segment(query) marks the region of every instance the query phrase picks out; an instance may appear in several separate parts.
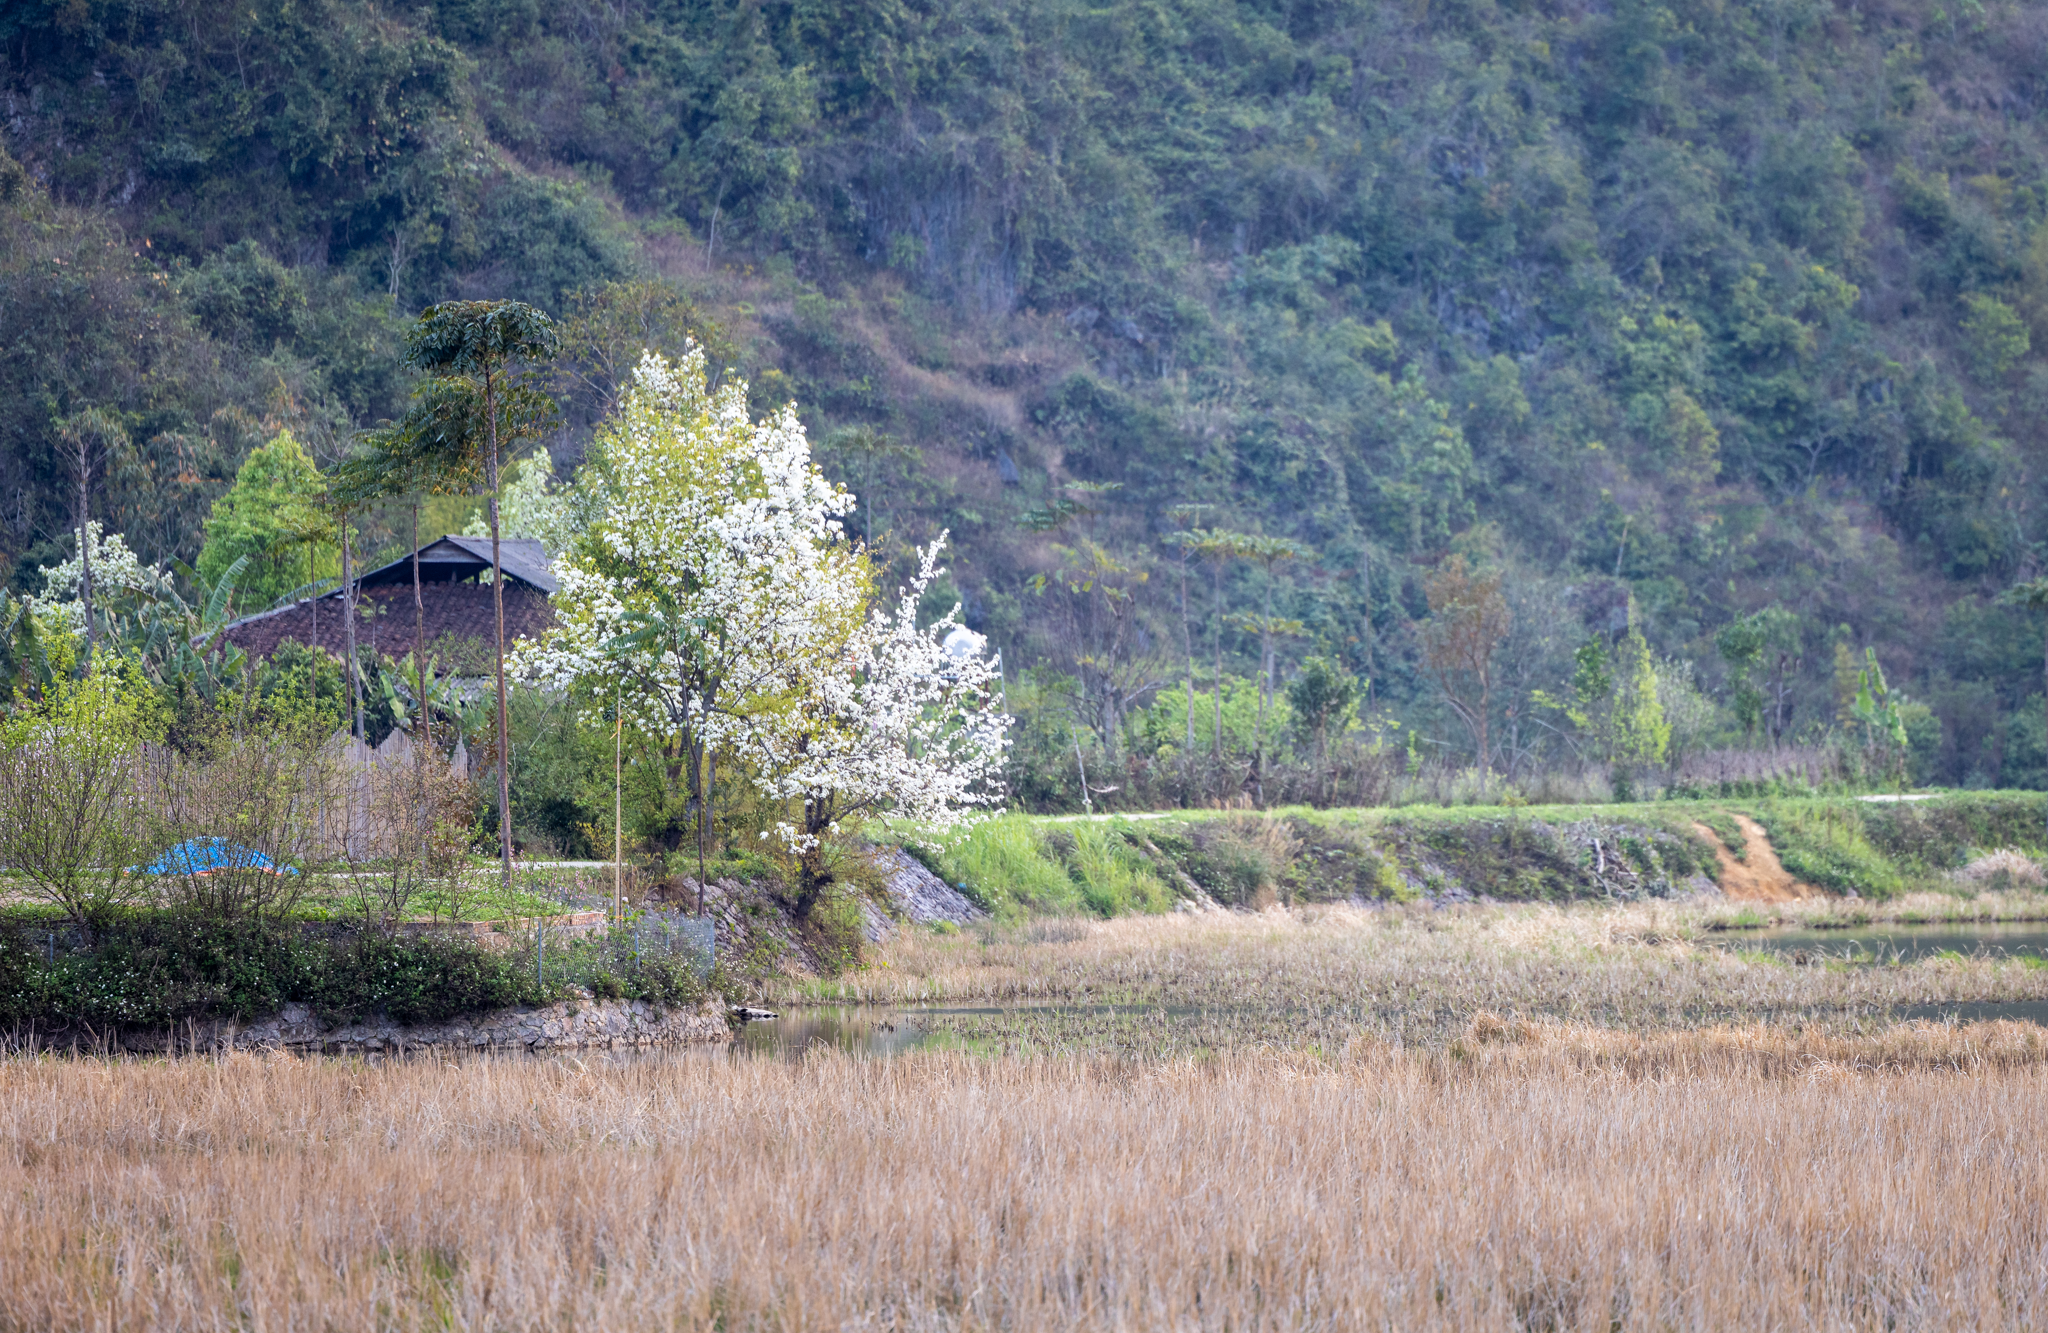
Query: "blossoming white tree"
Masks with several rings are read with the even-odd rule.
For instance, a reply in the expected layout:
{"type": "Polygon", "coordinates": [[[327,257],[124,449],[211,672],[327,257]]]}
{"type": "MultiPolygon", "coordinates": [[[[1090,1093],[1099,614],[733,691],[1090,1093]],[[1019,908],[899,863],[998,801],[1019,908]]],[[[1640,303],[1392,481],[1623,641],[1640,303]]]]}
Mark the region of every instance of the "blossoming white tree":
{"type": "MultiPolygon", "coordinates": [[[[767,796],[802,805],[781,834],[798,853],[815,853],[821,836],[852,815],[886,810],[944,826],[992,797],[1006,722],[985,679],[993,665],[949,659],[939,646],[953,619],[919,632],[915,598],[932,576],[936,546],[895,615],[870,615],[871,569],[836,517],[852,512],[855,498],[819,473],[793,408],[756,423],[747,416],[745,384],[707,389],[702,352],[692,344],[677,365],[645,355],[617,413],[603,428],[579,483],[586,526],[558,566],[557,626],[518,657],[517,669],[540,684],[576,690],[607,723],[616,707],[627,725],[657,746],[672,790],[683,787],[702,862],[719,755],[741,758],[767,796]]],[[[684,820],[657,821],[665,851],[678,851],[684,820]]]]}
{"type": "Polygon", "coordinates": [[[775,830],[798,856],[797,916],[806,917],[831,877],[819,853],[824,839],[848,820],[884,813],[939,831],[957,827],[1002,799],[1001,771],[1010,719],[1001,711],[1000,660],[980,652],[979,636],[961,632],[958,604],[934,625],[918,627],[917,607],[936,576],[945,534],[920,553],[919,571],[892,608],[876,608],[832,659],[823,659],[800,695],[767,725],[748,734],[743,749],[762,791],[792,807],[795,817],[775,830]]]}

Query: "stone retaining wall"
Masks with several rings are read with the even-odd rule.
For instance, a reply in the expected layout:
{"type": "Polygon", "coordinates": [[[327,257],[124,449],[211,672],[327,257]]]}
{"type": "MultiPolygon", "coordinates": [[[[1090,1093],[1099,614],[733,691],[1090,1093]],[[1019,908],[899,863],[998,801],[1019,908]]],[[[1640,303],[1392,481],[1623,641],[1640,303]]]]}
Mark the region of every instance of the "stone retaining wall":
{"type": "Polygon", "coordinates": [[[304,1005],[288,1004],[277,1014],[245,1024],[218,1024],[171,1033],[132,1032],[121,1036],[120,1047],[133,1051],[180,1049],[288,1050],[334,1054],[420,1050],[560,1050],[728,1042],[731,1036],[724,1003],[714,999],[694,1008],[665,1009],[639,1001],[580,998],[545,1006],[510,1008],[436,1024],[406,1025],[375,1020],[329,1026],[304,1005]]]}

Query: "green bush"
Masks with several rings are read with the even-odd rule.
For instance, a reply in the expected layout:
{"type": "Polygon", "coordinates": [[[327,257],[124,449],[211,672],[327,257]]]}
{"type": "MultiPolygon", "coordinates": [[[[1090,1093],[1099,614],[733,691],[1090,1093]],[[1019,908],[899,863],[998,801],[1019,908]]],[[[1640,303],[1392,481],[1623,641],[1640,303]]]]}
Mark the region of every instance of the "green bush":
{"type": "Polygon", "coordinates": [[[160,1028],[190,1021],[250,1019],[292,1002],[306,1004],[327,1021],[381,1017],[405,1024],[435,1022],[507,1006],[553,1002],[581,986],[602,997],[632,997],[666,1005],[695,1004],[707,989],[686,955],[632,956],[601,936],[548,943],[544,969],[536,969],[533,945],[495,951],[467,938],[360,933],[323,935],[247,924],[226,925],[183,912],[137,913],[102,931],[88,950],[50,949],[48,939],[18,920],[0,935],[0,1026],[105,1030],[122,1027],[160,1028]]]}

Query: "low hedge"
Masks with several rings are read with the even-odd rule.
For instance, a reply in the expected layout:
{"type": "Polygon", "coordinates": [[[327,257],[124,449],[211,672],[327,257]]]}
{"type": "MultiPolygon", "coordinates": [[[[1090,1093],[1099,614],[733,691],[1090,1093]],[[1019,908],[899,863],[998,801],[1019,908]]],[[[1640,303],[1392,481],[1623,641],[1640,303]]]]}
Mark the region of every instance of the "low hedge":
{"type": "Polygon", "coordinates": [[[290,927],[218,922],[180,912],[138,913],[98,929],[89,947],[53,949],[47,932],[17,920],[0,927],[0,1028],[45,1030],[159,1029],[191,1021],[246,1020],[298,1001],[331,1022],[380,1017],[402,1023],[434,1022],[509,1006],[544,1004],[567,998],[577,986],[605,998],[634,998],[675,1006],[697,1003],[708,990],[686,956],[656,955],[632,960],[599,936],[547,944],[543,976],[537,976],[532,947],[498,951],[459,937],[395,935],[372,930],[314,933],[290,927]]]}

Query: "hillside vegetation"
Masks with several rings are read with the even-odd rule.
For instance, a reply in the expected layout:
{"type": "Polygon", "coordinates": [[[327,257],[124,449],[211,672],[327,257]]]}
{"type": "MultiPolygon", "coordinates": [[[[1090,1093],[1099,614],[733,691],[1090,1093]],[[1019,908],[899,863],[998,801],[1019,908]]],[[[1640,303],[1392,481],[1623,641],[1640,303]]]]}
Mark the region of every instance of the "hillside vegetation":
{"type": "Polygon", "coordinates": [[[854,528],[894,552],[950,528],[967,619],[1004,649],[1036,806],[1080,805],[1062,758],[1078,746],[1128,794],[1171,758],[1171,729],[1142,723],[1157,686],[1194,674],[1291,676],[1312,655],[1370,681],[1366,717],[1403,726],[1390,742],[1472,760],[1478,748],[1426,666],[1431,580],[1454,554],[1498,584],[1512,622],[1493,660],[1486,759],[1504,769],[1603,757],[1537,695],[1566,696],[1580,648],[1642,630],[1683,745],[1792,744],[1844,730],[1865,647],[1905,694],[1913,780],[2013,787],[2048,783],[2037,622],[1995,595],[2037,572],[2048,387],[2048,13],[2012,2],[1166,3],[566,4],[47,0],[1,16],[0,569],[23,592],[71,549],[65,425],[101,408],[123,432],[95,512],[146,560],[196,559],[207,514],[251,449],[288,427],[324,464],[404,401],[399,332],[422,304],[452,296],[521,297],[573,321],[556,464],[571,467],[637,345],[696,336],[767,405],[794,398],[832,470],[862,497],[854,528]],[[1300,541],[1302,557],[1178,562],[1176,523],[1300,541]]]}
{"type": "MultiPolygon", "coordinates": [[[[1792,877],[1825,894],[1882,901],[1925,889],[1969,896],[1987,887],[2028,888],[2039,874],[2023,856],[2010,858],[2024,881],[1992,884],[2000,860],[1957,876],[1985,853],[2008,851],[2038,856],[2044,848],[2041,797],[2014,793],[1972,793],[1924,803],[1880,804],[1825,798],[1771,798],[1608,806],[1246,812],[1193,812],[1161,818],[1077,820],[1008,816],[980,826],[961,842],[917,854],[1000,918],[1050,913],[1112,915],[1221,907],[1253,909],[1285,905],[1495,902],[1636,902],[1718,896],[1724,858],[1747,859],[1739,817],[1755,821],[1792,877]]],[[[1832,924],[1850,924],[1859,908],[1841,904],[1832,924]]]]}

